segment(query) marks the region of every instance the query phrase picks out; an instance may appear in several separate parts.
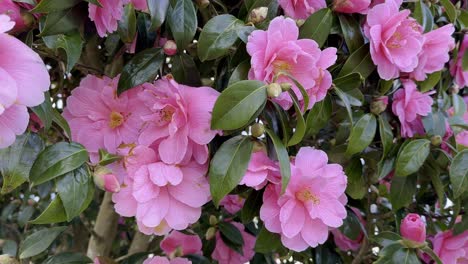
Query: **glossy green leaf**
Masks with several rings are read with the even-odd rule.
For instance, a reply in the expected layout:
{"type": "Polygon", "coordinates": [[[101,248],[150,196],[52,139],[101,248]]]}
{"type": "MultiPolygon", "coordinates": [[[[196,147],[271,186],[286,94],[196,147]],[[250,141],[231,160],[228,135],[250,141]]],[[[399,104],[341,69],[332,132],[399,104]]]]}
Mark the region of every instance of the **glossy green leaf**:
{"type": "Polygon", "coordinates": [[[333,83],[338,87],[344,92],[352,91],[353,90],[357,89],[361,86],[362,82],[361,75],[358,73],[354,72],[344,76],[334,79],[333,83]]]}
{"type": "Polygon", "coordinates": [[[349,51],[351,53],[358,49],[364,44],[364,40],[361,31],[361,26],[357,20],[352,16],[350,15],[341,14],[338,16],[342,31],[342,33],[349,51]]]}
{"type": "Polygon", "coordinates": [[[111,164],[122,159],[122,156],[112,154],[103,149],[99,149],[99,165],[104,166],[111,164]]]}
{"type": "Polygon", "coordinates": [[[80,144],[72,142],[73,143],[59,142],[44,149],[39,155],[31,169],[30,178],[31,185],[38,185],[78,168],[86,162],[89,158],[88,153],[84,147],[80,144]]]}
{"type": "Polygon", "coordinates": [[[75,216],[79,215],[81,209],[85,202],[88,191],[90,177],[87,165],[81,167],[66,174],[57,180],[56,187],[59,195],[64,206],[67,217],[67,221],[71,221],[75,216]]]}
{"type": "Polygon", "coordinates": [[[307,18],[307,19],[300,29],[299,37],[303,39],[304,38],[312,39],[316,41],[321,48],[327,39],[330,32],[332,26],[333,14],[331,10],[327,8],[325,8],[315,12],[307,18]]]}
{"type": "Polygon", "coordinates": [[[244,224],[247,224],[251,222],[255,216],[258,216],[259,214],[260,209],[263,203],[263,190],[258,191],[256,190],[252,190],[250,194],[246,200],[245,201],[244,205],[241,210],[241,219],[244,224]]]}
{"type": "Polygon", "coordinates": [[[452,96],[452,103],[454,112],[453,115],[456,116],[462,116],[466,113],[467,109],[467,106],[463,99],[460,95],[453,93],[452,96]]]}
{"type": "Polygon", "coordinates": [[[147,49],[135,55],[124,67],[121,75],[119,81],[117,90],[119,95],[128,90],[134,87],[142,84],[148,82],[152,82],[156,77],[164,61],[164,54],[160,48],[150,48],[152,49],[147,49]]]}
{"type": "Polygon", "coordinates": [[[272,233],[268,231],[265,227],[260,228],[260,232],[257,237],[255,245],[255,252],[264,253],[266,253],[277,252],[280,247],[282,246],[279,234],[272,233]]]}
{"type": "Polygon", "coordinates": [[[450,21],[450,22],[455,23],[455,22],[457,18],[457,12],[456,8],[450,0],[440,0],[440,2],[444,8],[450,21]]]}
{"type": "Polygon", "coordinates": [[[462,61],[462,67],[463,71],[468,71],[468,52],[466,52],[463,54],[462,61]]]}
{"type": "Polygon", "coordinates": [[[64,252],[50,257],[42,264],[80,264],[93,263],[93,261],[86,256],[80,253],[70,252],[64,252]]]}
{"type": "Polygon", "coordinates": [[[132,43],[134,40],[136,36],[137,31],[136,20],[135,8],[134,8],[133,4],[129,3],[130,4],[125,5],[124,10],[122,17],[118,22],[118,32],[122,41],[125,43],[132,43]]]}
{"type": "Polygon", "coordinates": [[[352,240],[358,240],[359,237],[362,232],[361,226],[361,222],[356,214],[353,210],[347,209],[347,215],[345,219],[343,221],[343,225],[339,227],[339,230],[348,238],[352,240]]]}
{"type": "Polygon", "coordinates": [[[444,113],[440,111],[429,112],[426,117],[425,115],[422,119],[422,122],[427,135],[431,136],[438,135],[443,137],[445,135],[446,131],[445,127],[446,121],[446,119],[444,113]]]}
{"type": "Polygon", "coordinates": [[[232,73],[230,78],[229,81],[228,86],[230,86],[237,82],[248,79],[248,73],[251,67],[250,62],[249,60],[245,60],[238,65],[237,66],[232,73]]]}
{"type": "Polygon", "coordinates": [[[306,124],[296,96],[292,90],[288,90],[289,93],[293,102],[294,107],[296,114],[296,126],[294,134],[292,136],[288,142],[287,146],[293,146],[299,144],[302,140],[304,138],[306,130],[306,124]]]}
{"type": "Polygon", "coordinates": [[[65,134],[71,141],[71,133],[70,128],[68,123],[60,113],[55,109],[54,108],[52,120],[58,125],[62,128],[65,133],[65,134]]]}
{"type": "Polygon", "coordinates": [[[190,44],[192,40],[195,35],[197,27],[197,16],[195,7],[192,0],[171,0],[170,3],[167,16],[167,21],[177,45],[178,49],[182,50],[186,48],[188,44],[190,44]]]}
{"type": "Polygon", "coordinates": [[[169,0],[147,0],[148,9],[151,16],[151,25],[150,30],[154,31],[159,28],[163,24],[166,19],[167,12],[169,7],[169,0]]]}
{"type": "Polygon", "coordinates": [[[392,147],[393,143],[393,138],[394,138],[391,126],[387,120],[382,116],[379,116],[378,120],[379,124],[379,132],[381,141],[383,148],[383,157],[386,157],[389,153],[392,147]]]}
{"type": "Polygon", "coordinates": [[[346,154],[350,156],[360,152],[367,148],[374,138],[376,132],[377,124],[376,117],[372,114],[366,114],[358,120],[355,125],[354,125],[350,135],[347,149],[346,154]]]}
{"type": "MultiPolygon", "coordinates": [[[[437,255],[430,247],[426,246],[422,248],[421,249],[421,250],[430,256],[435,262],[435,263],[439,264],[443,264],[441,260],[437,255]]],[[[468,219],[468,218],[465,217],[464,219],[468,219]]]]}
{"type": "Polygon", "coordinates": [[[83,41],[79,32],[78,31],[74,31],[66,34],[55,35],[53,36],[43,37],[45,43],[49,48],[54,49],[63,49],[67,56],[67,61],[66,68],[67,72],[70,72],[75,64],[77,63],[82,53],[83,41]]]}
{"type": "Polygon", "coordinates": [[[171,71],[174,78],[179,84],[189,85],[190,86],[197,87],[201,85],[200,76],[199,70],[192,57],[184,53],[180,53],[172,57],[172,66],[171,71]]]}
{"type": "Polygon", "coordinates": [[[102,3],[101,5],[100,0],[83,0],[85,1],[98,6],[101,7],[102,7],[102,3]]]}
{"type": "Polygon", "coordinates": [[[349,56],[339,74],[338,77],[342,77],[354,72],[361,74],[362,78],[365,79],[375,70],[375,66],[371,58],[369,50],[369,44],[365,44],[358,49],[349,56]]]}
{"type": "Polygon", "coordinates": [[[342,103],[346,109],[350,123],[352,124],[353,122],[353,115],[350,101],[348,98],[348,97],[342,90],[335,86],[334,89],[334,90],[336,94],[340,99],[342,103]]]}
{"type": "Polygon", "coordinates": [[[406,177],[394,177],[392,180],[390,192],[390,199],[392,206],[392,210],[396,211],[401,208],[409,205],[413,201],[413,196],[416,192],[417,178],[417,174],[413,174],[406,177]]]}
{"type": "Polygon", "coordinates": [[[275,150],[280,165],[280,169],[282,180],[282,191],[283,193],[286,189],[288,184],[291,176],[291,172],[289,155],[286,148],[283,143],[273,131],[269,129],[266,129],[266,131],[271,140],[272,140],[275,150]]]}
{"type": "Polygon", "coordinates": [[[214,203],[217,207],[220,201],[239,184],[247,169],[248,164],[250,160],[253,144],[251,137],[240,136],[236,136],[223,143],[214,156],[210,164],[209,175],[210,189],[214,203]]]}
{"type": "Polygon", "coordinates": [[[224,90],[218,98],[215,104],[212,115],[211,125],[212,129],[235,130],[244,127],[254,116],[258,112],[259,108],[265,104],[267,98],[266,87],[261,81],[242,81],[235,83],[224,90]]]}
{"type": "Polygon", "coordinates": [[[423,28],[426,33],[432,30],[434,25],[434,19],[430,9],[429,8],[422,0],[416,1],[415,8],[413,15],[413,16],[423,28]]]}
{"type": "Polygon", "coordinates": [[[219,232],[220,230],[221,235],[228,239],[232,244],[242,247],[244,244],[244,240],[241,233],[239,229],[232,224],[228,222],[223,222],[218,223],[219,232]]]}
{"type": "Polygon", "coordinates": [[[430,141],[426,139],[418,139],[412,141],[405,145],[401,148],[396,161],[396,166],[395,175],[399,177],[404,177],[417,172],[424,163],[429,154],[430,150],[430,141]]]}
{"type": "Polygon", "coordinates": [[[35,232],[24,240],[20,247],[20,259],[28,258],[39,254],[46,250],[52,243],[63,231],[67,229],[66,225],[60,227],[56,227],[45,229],[35,232]]]}
{"type": "Polygon", "coordinates": [[[212,60],[219,58],[227,54],[238,38],[237,31],[245,25],[242,21],[231,15],[227,14],[216,16],[209,20],[204,27],[200,35],[198,45],[198,55],[201,61],[212,60]]]}
{"type": "Polygon", "coordinates": [[[425,80],[421,82],[417,82],[419,89],[422,92],[427,92],[434,89],[439,82],[441,78],[441,71],[439,71],[428,75],[428,76],[425,80]]]}
{"type": "Polygon", "coordinates": [[[330,96],[327,96],[325,99],[319,102],[315,103],[313,107],[307,115],[306,126],[307,127],[306,132],[306,137],[308,136],[317,134],[320,130],[326,126],[331,117],[332,113],[332,101],[330,96]]]}
{"type": "Polygon", "coordinates": [[[468,191],[468,149],[465,149],[457,154],[454,158],[450,167],[450,179],[452,186],[453,193],[455,198],[457,198],[468,191]]]}
{"type": "Polygon", "coordinates": [[[82,1],[80,0],[42,0],[35,6],[36,7],[29,12],[36,13],[46,13],[68,9],[74,6],[80,2],[82,1]]]}
{"type": "Polygon", "coordinates": [[[460,9],[460,14],[457,20],[461,25],[462,28],[467,28],[468,26],[468,11],[466,10],[460,9]]]}
{"type": "Polygon", "coordinates": [[[81,16],[71,8],[68,9],[52,12],[48,14],[43,18],[41,20],[41,33],[37,36],[42,36],[41,37],[68,33],[77,30],[81,22],[81,16]]]}
{"type": "Polygon", "coordinates": [[[49,92],[45,92],[45,98],[44,102],[37,106],[31,108],[32,111],[38,116],[42,123],[46,131],[51,127],[52,123],[53,113],[51,113],[55,110],[52,108],[52,101],[51,103],[49,92]]]}
{"type": "Polygon", "coordinates": [[[345,171],[348,181],[346,192],[351,198],[358,200],[362,199],[365,195],[367,191],[366,183],[364,177],[363,171],[363,167],[360,158],[353,158],[347,166],[346,165],[345,171]]]}

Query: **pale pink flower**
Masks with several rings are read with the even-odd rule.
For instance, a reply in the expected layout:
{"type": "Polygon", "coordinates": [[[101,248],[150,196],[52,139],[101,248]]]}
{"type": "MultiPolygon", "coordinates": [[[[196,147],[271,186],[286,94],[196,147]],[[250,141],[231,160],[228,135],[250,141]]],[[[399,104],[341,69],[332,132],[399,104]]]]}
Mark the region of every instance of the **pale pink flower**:
{"type": "Polygon", "coordinates": [[[158,154],[163,162],[170,164],[174,164],[182,162],[185,158],[193,156],[198,163],[202,164],[206,162],[208,158],[208,152],[207,145],[219,131],[211,130],[211,114],[216,100],[220,93],[209,87],[191,87],[179,84],[173,80],[168,78],[164,78],[152,84],[143,84],[144,90],[139,93],[139,97],[150,110],[150,114],[140,115],[145,123],[139,138],[139,143],[148,146],[158,141],[158,154]]]}
{"type": "Polygon", "coordinates": [[[410,10],[405,10],[399,11],[399,6],[394,2],[390,1],[375,6],[368,11],[366,24],[364,28],[365,35],[370,41],[370,51],[373,62],[377,65],[378,72],[381,78],[388,80],[398,77],[401,72],[412,72],[418,65],[418,55],[422,49],[424,38],[422,34],[422,27],[413,18],[409,18],[410,10]]]}
{"type": "Polygon", "coordinates": [[[326,4],[325,0],[279,0],[279,4],[284,11],[286,15],[294,19],[305,19],[315,12],[322,8],[326,8],[326,4]]]}
{"type": "MultiPolygon", "coordinates": [[[[260,30],[256,30],[252,32],[248,39],[247,50],[251,57],[251,68],[249,72],[249,79],[264,81],[268,83],[273,81],[276,75],[280,73],[286,73],[292,75],[306,90],[310,98],[310,102],[308,106],[303,107],[309,109],[317,102],[323,100],[331,86],[332,82],[331,74],[326,69],[335,63],[337,57],[336,52],[336,48],[328,48],[322,51],[314,40],[308,39],[302,39],[298,40],[299,32],[297,25],[291,18],[278,17],[272,20],[267,31],[260,30]]],[[[289,94],[285,92],[273,100],[277,102],[285,109],[289,109],[293,104],[289,94]]],[[[304,103],[302,95],[294,83],[286,75],[280,75],[277,82],[286,82],[291,83],[293,90],[302,104],[304,103]]]]}
{"type": "Polygon", "coordinates": [[[454,77],[454,81],[458,86],[463,87],[468,86],[468,71],[464,71],[462,67],[462,63],[463,57],[468,47],[468,34],[463,35],[463,40],[460,44],[460,46],[458,52],[457,57],[452,59],[450,63],[450,72],[453,77],[454,77]]]}
{"type": "Polygon", "coordinates": [[[2,88],[0,90],[0,148],[4,148],[9,146],[14,143],[16,136],[25,132],[29,121],[29,116],[27,108],[39,105],[44,101],[44,92],[48,90],[50,85],[49,75],[41,57],[23,43],[17,39],[5,33],[14,27],[14,22],[11,22],[9,17],[5,15],[0,15],[0,83],[2,88]]]}
{"type": "Polygon", "coordinates": [[[253,153],[252,153],[250,161],[246,172],[240,183],[240,185],[244,184],[257,190],[262,189],[268,182],[277,183],[281,182],[281,177],[278,164],[269,159],[269,158],[264,151],[258,151],[253,153]]]}
{"type": "Polygon", "coordinates": [[[254,250],[256,239],[254,236],[244,231],[244,227],[242,224],[235,222],[231,222],[240,232],[242,236],[244,243],[242,250],[242,255],[232,249],[224,243],[218,230],[216,234],[216,245],[214,250],[211,256],[214,260],[217,260],[219,264],[233,264],[248,263],[250,259],[252,259],[255,253],[254,250]]]}
{"type": "Polygon", "coordinates": [[[100,149],[104,149],[111,153],[116,153],[118,148],[121,144],[127,144],[136,143],[139,135],[139,131],[143,124],[140,116],[149,112],[137,95],[142,89],[138,87],[133,88],[117,96],[117,86],[119,77],[112,79],[106,77],[100,78],[92,75],[88,75],[83,79],[78,87],[72,90],[71,96],[67,97],[67,104],[64,110],[63,115],[70,125],[73,140],[84,145],[92,155],[92,161],[96,162],[96,154],[100,149]]]}
{"type": "Polygon", "coordinates": [[[446,231],[437,233],[433,240],[433,250],[438,256],[444,264],[461,264],[468,263],[468,231],[464,231],[464,232],[458,235],[454,236],[451,230],[446,231]]]}
{"type": "Polygon", "coordinates": [[[117,30],[118,26],[118,21],[122,18],[124,9],[124,0],[99,0],[101,7],[97,5],[89,3],[88,10],[89,14],[89,18],[95,23],[98,35],[101,37],[106,37],[107,33],[111,33],[117,30]]]}
{"type": "MultiPolygon", "coordinates": [[[[360,248],[362,241],[364,237],[364,233],[361,230],[358,236],[355,240],[353,240],[345,235],[338,229],[333,229],[331,231],[333,235],[334,241],[336,245],[340,250],[345,251],[356,251],[360,248]]],[[[361,224],[365,225],[366,223],[362,216],[360,210],[354,207],[351,207],[361,223],[361,224]]]]}
{"type": "Polygon", "coordinates": [[[334,0],[333,5],[333,7],[334,11],[342,13],[357,13],[366,14],[368,9],[371,2],[370,0],[334,0]]]}
{"type": "Polygon", "coordinates": [[[31,23],[33,21],[26,21],[27,14],[22,15],[20,6],[15,2],[11,0],[0,0],[0,14],[4,14],[9,16],[10,18],[15,24],[14,29],[13,27],[12,32],[16,33],[20,33],[26,30],[31,23]]]}
{"type": "Polygon", "coordinates": [[[282,242],[287,248],[297,251],[303,251],[309,246],[314,247],[324,243],[328,237],[329,229],[341,226],[346,215],[345,205],[347,201],[345,193],[347,179],[341,166],[337,164],[328,164],[328,158],[325,152],[308,147],[302,147],[299,151],[292,166],[292,174],[285,193],[281,196],[281,184],[275,185],[271,184],[266,187],[263,198],[263,204],[260,211],[260,218],[264,221],[264,225],[270,232],[280,233],[282,242]]]}
{"type": "Polygon", "coordinates": [[[396,91],[393,97],[392,112],[399,118],[401,125],[401,137],[413,137],[414,134],[424,134],[424,128],[420,117],[428,115],[431,111],[431,107],[433,103],[433,99],[429,96],[434,93],[434,91],[423,94],[417,90],[416,85],[412,80],[402,80],[403,88],[396,91]]]}
{"type": "Polygon", "coordinates": [[[442,70],[450,58],[449,53],[455,46],[455,41],[452,35],[455,29],[453,24],[449,24],[442,27],[424,34],[424,39],[423,43],[422,50],[419,54],[418,59],[418,65],[411,74],[410,76],[416,80],[421,81],[425,80],[427,78],[427,74],[430,74],[442,70]]]}
{"type": "Polygon", "coordinates": [[[401,232],[402,237],[415,242],[421,243],[425,242],[426,238],[426,225],[418,214],[410,213],[401,221],[400,234],[401,232]]]}
{"type": "Polygon", "coordinates": [[[185,258],[175,258],[171,260],[165,257],[156,256],[145,260],[143,263],[144,264],[191,264],[193,263],[189,260],[185,258]]]}
{"type": "Polygon", "coordinates": [[[148,9],[147,2],[147,0],[125,0],[123,1],[130,2],[134,5],[134,6],[136,10],[144,11],[148,9]]]}
{"type": "Polygon", "coordinates": [[[244,205],[245,199],[242,197],[238,195],[227,195],[221,200],[220,205],[224,207],[225,210],[231,214],[235,214],[239,211],[241,210],[244,205]]]}
{"type": "Polygon", "coordinates": [[[202,241],[198,235],[187,235],[183,233],[174,230],[166,237],[160,242],[160,247],[167,256],[172,255],[177,252],[182,255],[195,254],[202,255],[202,241]]]}

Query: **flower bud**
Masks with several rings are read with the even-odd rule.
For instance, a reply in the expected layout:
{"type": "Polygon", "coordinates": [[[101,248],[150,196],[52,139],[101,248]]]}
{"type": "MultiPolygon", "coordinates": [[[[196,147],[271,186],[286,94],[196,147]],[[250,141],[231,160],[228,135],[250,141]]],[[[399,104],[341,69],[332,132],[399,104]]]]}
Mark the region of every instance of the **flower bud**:
{"type": "Polygon", "coordinates": [[[290,90],[292,88],[292,84],[285,82],[280,84],[281,86],[282,91],[284,92],[290,90]]]}
{"type": "Polygon", "coordinates": [[[205,234],[205,238],[206,240],[210,240],[214,238],[216,234],[216,230],[215,227],[210,227],[205,234]]]}
{"type": "Polygon", "coordinates": [[[426,228],[425,224],[422,220],[418,214],[410,213],[412,214],[409,214],[403,219],[401,223],[400,232],[403,238],[419,243],[424,243],[426,238],[426,228]]]}
{"type": "Polygon", "coordinates": [[[216,216],[212,215],[210,215],[209,220],[210,225],[214,226],[215,225],[218,223],[218,220],[216,216]]]}
{"type": "Polygon", "coordinates": [[[94,181],[96,186],[101,189],[105,191],[115,193],[120,191],[120,184],[117,178],[110,170],[105,167],[97,167],[93,176],[94,181]]]}
{"type": "Polygon", "coordinates": [[[177,52],[177,47],[176,43],[173,40],[169,40],[164,44],[163,49],[165,54],[169,56],[172,56],[176,54],[177,52]]]}
{"type": "Polygon", "coordinates": [[[266,7],[257,7],[252,10],[249,15],[248,22],[255,24],[263,22],[266,18],[268,13],[268,8],[266,7]]]}
{"type": "Polygon", "coordinates": [[[295,21],[297,26],[300,27],[305,23],[305,20],[303,19],[298,19],[295,21]]]}
{"type": "Polygon", "coordinates": [[[271,98],[275,98],[279,96],[282,92],[281,86],[277,83],[272,83],[267,86],[267,95],[271,98]]]}
{"type": "Polygon", "coordinates": [[[439,146],[442,142],[442,137],[439,135],[435,135],[431,137],[431,144],[434,146],[439,146]]]}
{"type": "Polygon", "coordinates": [[[251,128],[251,133],[253,137],[259,137],[263,135],[265,131],[264,125],[259,123],[255,123],[251,128]]]}
{"type": "Polygon", "coordinates": [[[388,97],[386,96],[379,96],[381,97],[374,98],[373,102],[372,100],[370,107],[370,110],[373,114],[378,115],[386,110],[388,103],[388,97]]]}
{"type": "Polygon", "coordinates": [[[197,0],[196,2],[198,6],[202,9],[206,8],[210,3],[210,1],[208,0],[197,0]]]}

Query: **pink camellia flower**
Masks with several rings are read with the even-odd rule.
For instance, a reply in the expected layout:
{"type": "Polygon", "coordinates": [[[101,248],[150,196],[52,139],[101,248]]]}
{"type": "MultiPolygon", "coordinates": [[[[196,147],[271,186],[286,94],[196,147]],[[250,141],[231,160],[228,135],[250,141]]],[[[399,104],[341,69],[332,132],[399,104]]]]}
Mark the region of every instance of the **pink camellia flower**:
{"type": "Polygon", "coordinates": [[[133,88],[117,96],[117,86],[119,77],[112,79],[107,77],[99,78],[92,75],[88,75],[83,79],[78,87],[72,91],[71,95],[67,99],[67,105],[64,110],[63,115],[70,125],[73,140],[84,145],[91,154],[92,161],[96,163],[97,153],[100,149],[104,149],[111,153],[116,153],[118,147],[122,144],[127,144],[134,143],[138,140],[139,131],[143,124],[140,116],[148,113],[148,109],[144,105],[137,95],[142,89],[139,87],[133,88]]]}
{"type": "MultiPolygon", "coordinates": [[[[345,251],[356,251],[360,248],[362,241],[364,237],[364,233],[361,230],[357,238],[353,240],[344,235],[339,229],[333,229],[331,231],[333,235],[334,241],[336,245],[340,250],[345,251]]],[[[362,217],[361,213],[358,208],[352,207],[351,208],[355,213],[361,223],[364,225],[366,224],[365,220],[362,217]]]]}
{"type": "Polygon", "coordinates": [[[279,0],[279,4],[284,11],[286,15],[294,19],[305,19],[315,12],[322,8],[326,8],[326,2],[323,0],[279,0]]]}
{"type": "Polygon", "coordinates": [[[424,34],[424,39],[423,43],[422,50],[419,55],[418,60],[418,65],[411,74],[410,76],[416,80],[421,81],[425,80],[427,78],[427,74],[430,74],[443,69],[445,65],[450,59],[449,53],[455,46],[455,41],[452,35],[455,30],[453,24],[449,24],[442,27],[424,34]]]}
{"type": "Polygon", "coordinates": [[[12,21],[15,22],[15,25],[11,32],[18,33],[20,33],[25,31],[31,24],[33,19],[29,19],[27,18],[32,16],[26,13],[22,14],[20,6],[15,2],[11,0],[0,0],[0,14],[4,14],[9,16],[12,21]]]}
{"type": "Polygon", "coordinates": [[[138,146],[131,151],[130,156],[126,158],[125,165],[128,175],[124,180],[124,185],[119,192],[113,195],[116,212],[125,217],[135,216],[140,231],[146,234],[155,234],[160,235],[167,234],[171,229],[182,230],[198,220],[201,214],[201,207],[210,200],[209,184],[205,176],[207,171],[207,164],[201,165],[191,159],[183,164],[172,165],[162,162],[155,147],[138,146]]]}
{"type": "Polygon", "coordinates": [[[359,13],[363,14],[367,13],[367,11],[371,2],[370,0],[334,0],[333,5],[333,7],[334,11],[342,13],[359,13]]]}
{"type": "Polygon", "coordinates": [[[231,222],[240,232],[242,236],[244,243],[242,250],[242,255],[232,249],[226,245],[222,239],[219,230],[216,234],[216,245],[214,250],[211,256],[214,260],[217,260],[219,264],[233,264],[248,263],[249,261],[255,255],[254,249],[256,238],[252,235],[244,231],[244,227],[242,224],[235,222],[231,222]]]}
{"type": "Polygon", "coordinates": [[[465,34],[461,43],[458,52],[457,57],[452,59],[450,63],[450,72],[453,77],[454,77],[454,81],[458,86],[463,87],[468,86],[468,71],[464,71],[462,66],[463,62],[463,57],[468,47],[468,34],[465,34]]]}
{"type": "Polygon", "coordinates": [[[145,260],[143,263],[144,264],[191,264],[193,263],[189,260],[184,258],[175,258],[171,260],[165,257],[156,256],[145,260]]]}
{"type": "Polygon", "coordinates": [[[423,94],[417,90],[416,85],[412,80],[403,80],[403,88],[396,91],[393,98],[392,111],[399,119],[401,123],[401,137],[413,137],[414,134],[424,134],[424,129],[422,124],[421,117],[428,115],[431,111],[431,107],[433,103],[433,99],[429,96],[434,93],[434,91],[423,94]]]}
{"type": "Polygon", "coordinates": [[[147,0],[125,0],[123,1],[131,2],[134,6],[136,10],[139,10],[144,11],[148,9],[147,2],[147,0]]]}
{"type": "MultiPolygon", "coordinates": [[[[251,57],[251,68],[249,72],[249,79],[268,82],[272,82],[277,75],[281,73],[292,75],[297,81],[303,85],[310,98],[310,102],[308,106],[303,107],[309,109],[317,102],[323,100],[331,86],[332,82],[332,78],[330,73],[326,69],[335,63],[337,58],[336,53],[336,48],[328,48],[322,51],[314,40],[306,39],[298,39],[299,32],[296,23],[291,18],[277,17],[271,21],[268,31],[257,30],[253,31],[248,39],[247,50],[251,57]]],[[[289,109],[293,104],[289,94],[287,92],[274,99],[285,109],[289,109]]],[[[277,80],[278,83],[285,82],[291,83],[293,90],[303,105],[303,98],[298,87],[291,80],[291,79],[283,74],[277,80]]]]}
{"type": "Polygon", "coordinates": [[[139,138],[139,143],[148,146],[158,141],[158,154],[163,162],[170,164],[175,164],[180,162],[187,156],[193,156],[199,164],[204,164],[208,158],[208,152],[207,145],[214,137],[219,132],[210,129],[211,118],[211,113],[219,93],[215,90],[209,87],[202,87],[196,88],[178,84],[173,80],[169,78],[164,78],[153,84],[143,84],[144,90],[139,93],[139,97],[151,112],[141,117],[145,123],[139,138]]]}
{"type": "Polygon", "coordinates": [[[454,236],[452,230],[437,233],[433,240],[432,239],[434,251],[444,264],[459,264],[468,263],[468,231],[464,231],[464,232],[458,235],[454,236]]]}
{"type": "Polygon", "coordinates": [[[250,161],[246,172],[240,183],[241,185],[244,184],[247,186],[255,188],[257,190],[262,189],[268,182],[268,181],[276,184],[281,182],[281,177],[278,164],[269,159],[269,158],[264,151],[259,151],[252,153],[250,161]]]}
{"type": "Polygon", "coordinates": [[[468,131],[465,130],[459,133],[455,136],[455,140],[457,144],[457,145],[461,146],[465,148],[468,148],[468,131]]]}
{"type": "Polygon", "coordinates": [[[367,21],[364,30],[366,36],[370,41],[370,51],[373,62],[377,65],[378,72],[381,78],[388,80],[398,77],[401,72],[412,72],[418,65],[418,55],[422,49],[424,38],[422,34],[422,27],[413,18],[409,18],[410,10],[405,10],[399,11],[399,7],[393,0],[382,4],[379,4],[370,9],[367,16],[367,21]]]}
{"type": "Polygon", "coordinates": [[[287,248],[297,251],[304,251],[308,246],[315,247],[319,244],[323,244],[327,240],[329,229],[341,226],[347,214],[344,206],[348,202],[345,193],[347,179],[341,166],[337,164],[328,164],[328,158],[325,152],[308,147],[302,147],[299,151],[292,166],[292,173],[290,181],[284,194],[281,196],[281,184],[275,185],[271,184],[267,186],[263,196],[263,204],[260,211],[260,216],[269,232],[280,233],[282,242],[287,248]]]}
{"type": "Polygon", "coordinates": [[[88,10],[89,14],[89,18],[95,23],[98,35],[101,37],[106,37],[107,33],[111,33],[117,30],[118,26],[118,21],[122,18],[124,9],[124,0],[99,0],[101,7],[97,5],[89,3],[88,10]]]}
{"type": "Polygon", "coordinates": [[[227,195],[221,200],[220,205],[224,207],[225,210],[231,214],[235,214],[239,211],[241,210],[244,205],[245,199],[238,195],[227,195]]]}
{"type": "Polygon", "coordinates": [[[15,23],[11,21],[9,16],[5,15],[0,15],[0,81],[1,85],[0,94],[0,148],[5,148],[14,143],[16,136],[24,133],[28,125],[29,119],[27,108],[39,105],[44,101],[44,92],[48,90],[50,85],[50,79],[46,68],[41,58],[36,53],[23,43],[17,39],[5,33],[13,28],[15,23]]]}
{"type": "Polygon", "coordinates": [[[196,254],[202,254],[202,241],[198,235],[187,235],[180,232],[174,230],[166,237],[161,241],[160,246],[163,251],[166,255],[173,255],[177,256],[176,252],[181,255],[196,254]]]}
{"type": "Polygon", "coordinates": [[[400,232],[403,238],[419,243],[421,243],[425,242],[426,238],[426,225],[418,214],[410,213],[403,219],[401,223],[400,232]]]}

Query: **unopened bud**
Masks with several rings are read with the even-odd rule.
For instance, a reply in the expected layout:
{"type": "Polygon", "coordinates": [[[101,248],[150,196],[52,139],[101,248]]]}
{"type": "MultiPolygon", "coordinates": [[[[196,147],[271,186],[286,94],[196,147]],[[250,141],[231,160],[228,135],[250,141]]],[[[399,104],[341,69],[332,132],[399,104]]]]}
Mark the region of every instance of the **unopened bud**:
{"type": "Polygon", "coordinates": [[[177,52],[177,47],[176,43],[173,40],[169,40],[164,44],[163,49],[165,54],[169,56],[172,56],[176,54],[177,52]]]}
{"type": "Polygon", "coordinates": [[[252,10],[249,15],[248,22],[255,24],[263,22],[266,18],[268,14],[268,8],[266,7],[257,7],[252,10]]]}
{"type": "Polygon", "coordinates": [[[285,82],[280,84],[281,86],[282,91],[284,92],[290,90],[292,88],[292,84],[285,82]]]}
{"type": "Polygon", "coordinates": [[[215,227],[210,227],[205,234],[205,238],[206,240],[210,240],[214,238],[216,234],[216,230],[215,227]]]}
{"type": "Polygon", "coordinates": [[[259,137],[263,135],[265,131],[264,125],[259,123],[255,123],[251,128],[251,133],[253,137],[259,137]]]}
{"type": "Polygon", "coordinates": [[[209,222],[211,226],[215,226],[218,222],[218,220],[216,216],[212,215],[209,217],[209,222]]]}
{"type": "Polygon", "coordinates": [[[370,110],[373,114],[378,115],[386,110],[388,103],[388,97],[386,96],[381,96],[376,98],[371,102],[370,109],[370,110]]]}
{"type": "Polygon", "coordinates": [[[300,27],[305,23],[305,20],[303,19],[300,19],[296,20],[296,24],[299,28],[300,27]]]}
{"type": "Polygon", "coordinates": [[[97,187],[105,191],[109,192],[116,193],[120,191],[120,184],[117,178],[108,168],[104,167],[97,167],[93,176],[94,182],[97,187]]]}
{"type": "Polygon", "coordinates": [[[10,256],[6,254],[4,255],[0,255],[0,263],[3,264],[19,264],[19,262],[13,257],[10,256]]]}
{"type": "Polygon", "coordinates": [[[210,3],[210,1],[208,0],[198,0],[196,1],[198,6],[202,9],[206,8],[210,3]]]}
{"type": "Polygon", "coordinates": [[[442,142],[442,137],[439,135],[435,135],[431,137],[431,144],[434,146],[439,146],[442,142]]]}
{"type": "Polygon", "coordinates": [[[267,90],[267,95],[271,98],[275,98],[279,96],[282,92],[281,86],[277,83],[272,83],[268,85],[267,90]]]}

